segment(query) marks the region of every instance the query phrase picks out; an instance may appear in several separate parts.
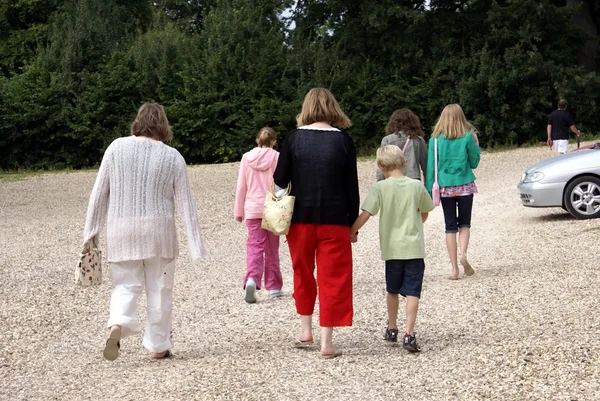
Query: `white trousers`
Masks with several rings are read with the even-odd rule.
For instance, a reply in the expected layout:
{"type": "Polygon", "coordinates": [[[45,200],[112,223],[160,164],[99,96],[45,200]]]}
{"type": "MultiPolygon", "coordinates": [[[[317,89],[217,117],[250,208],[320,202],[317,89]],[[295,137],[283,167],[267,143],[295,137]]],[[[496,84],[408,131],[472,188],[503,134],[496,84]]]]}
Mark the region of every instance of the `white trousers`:
{"type": "Polygon", "coordinates": [[[172,321],[172,301],[175,265],[175,259],[158,258],[111,263],[111,271],[113,288],[110,305],[110,316],[108,322],[108,328],[117,325],[122,326],[122,336],[127,337],[141,332],[141,326],[137,314],[137,302],[145,284],[147,300],[147,313],[145,334],[143,340],[143,345],[148,351],[158,353],[172,349],[171,333],[172,321]]]}

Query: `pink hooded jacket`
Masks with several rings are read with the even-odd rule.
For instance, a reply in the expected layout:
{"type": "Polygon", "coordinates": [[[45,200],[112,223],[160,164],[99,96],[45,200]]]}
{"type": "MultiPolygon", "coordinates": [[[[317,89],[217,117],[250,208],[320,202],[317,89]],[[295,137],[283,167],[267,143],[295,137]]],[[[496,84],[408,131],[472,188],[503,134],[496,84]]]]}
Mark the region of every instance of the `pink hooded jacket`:
{"type": "Polygon", "coordinates": [[[259,148],[257,147],[244,154],[241,162],[238,179],[235,199],[234,214],[234,218],[241,217],[247,219],[257,219],[262,218],[262,214],[264,202],[267,190],[269,190],[278,161],[279,153],[271,148],[259,148]]]}

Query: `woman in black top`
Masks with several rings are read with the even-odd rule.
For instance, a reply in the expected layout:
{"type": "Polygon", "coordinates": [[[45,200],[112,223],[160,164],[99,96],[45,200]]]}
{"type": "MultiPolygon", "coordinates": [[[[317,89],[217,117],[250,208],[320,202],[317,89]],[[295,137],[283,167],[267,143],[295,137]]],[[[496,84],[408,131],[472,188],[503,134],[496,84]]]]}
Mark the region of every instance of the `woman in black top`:
{"type": "Polygon", "coordinates": [[[292,195],[296,197],[291,227],[287,237],[294,273],[294,296],[297,312],[301,317],[301,333],[295,344],[299,346],[313,344],[312,327],[312,317],[317,294],[317,282],[319,289],[321,340],[321,357],[332,358],[342,354],[332,346],[333,327],[351,326],[353,317],[352,294],[352,252],[349,228],[358,216],[359,208],[359,196],[355,145],[349,135],[337,128],[350,128],[351,122],[343,112],[333,95],[327,89],[315,88],[309,91],[304,100],[301,113],[297,117],[298,128],[286,136],[281,145],[279,160],[274,176],[275,185],[283,188],[292,183],[292,195]],[[317,281],[314,277],[315,259],[317,267],[317,281]]]}

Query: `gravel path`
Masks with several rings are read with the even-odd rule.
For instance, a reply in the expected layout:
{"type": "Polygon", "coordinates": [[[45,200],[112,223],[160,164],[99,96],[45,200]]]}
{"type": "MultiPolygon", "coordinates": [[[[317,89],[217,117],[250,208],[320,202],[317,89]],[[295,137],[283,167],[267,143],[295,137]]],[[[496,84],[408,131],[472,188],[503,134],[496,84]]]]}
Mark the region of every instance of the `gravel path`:
{"type": "MultiPolygon", "coordinates": [[[[73,286],[73,269],[79,250],[88,198],[95,178],[95,171],[44,175],[17,181],[0,181],[0,317],[3,328],[0,332],[0,398],[8,400],[156,400],[161,399],[260,400],[600,400],[600,315],[598,311],[600,276],[598,245],[600,221],[577,221],[559,209],[526,209],[520,205],[516,187],[524,168],[550,155],[547,148],[531,148],[499,153],[484,153],[477,173],[479,192],[475,201],[470,259],[478,274],[454,283],[447,279],[450,269],[444,244],[442,211],[436,208],[426,225],[427,266],[417,328],[424,352],[413,356],[380,340],[386,317],[383,265],[379,258],[376,218],[361,231],[359,243],[355,245],[354,304],[354,327],[336,330],[335,341],[345,351],[343,357],[325,362],[317,357],[317,350],[297,350],[290,346],[299,326],[291,296],[292,275],[288,250],[283,241],[281,249],[285,297],[271,300],[261,291],[257,305],[243,303],[241,284],[244,270],[245,229],[231,218],[238,164],[193,167],[189,169],[205,240],[212,258],[191,264],[183,235],[175,287],[174,331],[175,359],[152,362],[137,336],[123,340],[120,359],[110,364],[102,359],[110,290],[107,270],[102,287],[82,290],[73,286]]],[[[374,181],[375,163],[371,161],[359,163],[362,200],[374,181]]],[[[145,297],[141,297],[140,314],[145,315],[145,297]]]]}

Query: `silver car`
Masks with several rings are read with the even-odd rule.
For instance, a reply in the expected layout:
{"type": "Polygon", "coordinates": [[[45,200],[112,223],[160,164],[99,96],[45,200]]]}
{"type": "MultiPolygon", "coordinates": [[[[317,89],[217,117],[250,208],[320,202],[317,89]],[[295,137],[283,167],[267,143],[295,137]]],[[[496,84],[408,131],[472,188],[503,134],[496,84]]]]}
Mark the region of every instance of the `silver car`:
{"type": "Polygon", "coordinates": [[[567,211],[576,218],[583,219],[600,217],[600,143],[592,146],[542,161],[528,168],[523,175],[518,187],[523,205],[529,207],[561,207],[567,211]]]}

